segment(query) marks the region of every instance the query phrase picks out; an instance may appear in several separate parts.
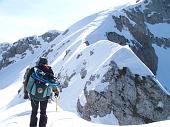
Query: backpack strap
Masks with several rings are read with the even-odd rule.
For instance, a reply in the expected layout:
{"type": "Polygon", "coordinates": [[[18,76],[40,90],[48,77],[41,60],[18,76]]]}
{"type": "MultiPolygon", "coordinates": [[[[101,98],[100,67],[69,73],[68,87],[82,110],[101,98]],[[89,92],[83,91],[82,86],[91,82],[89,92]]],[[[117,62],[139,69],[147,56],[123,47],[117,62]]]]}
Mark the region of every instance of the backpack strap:
{"type": "Polygon", "coordinates": [[[24,82],[24,94],[28,95],[26,94],[28,94],[27,85],[28,87],[28,82],[30,78],[30,77],[32,74],[34,70],[33,68],[30,69],[29,67],[26,72],[26,74],[24,82]]]}
{"type": "Polygon", "coordinates": [[[34,71],[34,67],[30,68],[32,69],[29,69],[24,82],[24,85],[27,86],[28,81],[31,75],[34,71]]]}

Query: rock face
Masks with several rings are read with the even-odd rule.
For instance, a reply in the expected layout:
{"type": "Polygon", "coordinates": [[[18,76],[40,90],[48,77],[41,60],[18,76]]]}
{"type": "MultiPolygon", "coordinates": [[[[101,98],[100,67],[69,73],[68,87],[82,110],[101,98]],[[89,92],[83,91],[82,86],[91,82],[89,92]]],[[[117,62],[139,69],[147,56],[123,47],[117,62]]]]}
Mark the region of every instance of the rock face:
{"type": "Polygon", "coordinates": [[[139,3],[139,5],[135,7],[131,7],[127,9],[123,9],[123,13],[127,15],[126,16],[122,15],[116,16],[112,16],[113,19],[116,24],[116,27],[121,33],[124,28],[126,28],[134,38],[133,40],[125,37],[114,32],[108,32],[107,35],[108,40],[113,41],[122,45],[129,44],[131,48],[134,52],[151,70],[154,74],[156,74],[158,63],[158,59],[152,46],[152,44],[156,44],[165,48],[169,48],[170,46],[170,38],[166,38],[162,37],[163,38],[156,37],[148,28],[146,23],[153,24],[165,23],[169,24],[170,22],[170,1],[168,0],[146,0],[139,3]]]}
{"type": "MultiPolygon", "coordinates": [[[[102,117],[112,113],[118,120],[120,125],[138,124],[142,124],[149,123],[157,121],[166,120],[170,115],[170,98],[159,86],[157,82],[154,77],[148,76],[140,76],[136,74],[132,74],[128,68],[119,69],[116,64],[112,61],[110,64],[110,69],[104,74],[103,78],[99,83],[105,83],[109,84],[103,91],[99,91],[95,89],[92,90],[87,88],[98,78],[94,76],[87,81],[84,90],[84,97],[86,101],[82,103],[80,98],[78,99],[77,104],[77,110],[82,118],[90,121],[92,117],[102,117]]],[[[159,37],[155,35],[150,30],[147,25],[149,24],[153,25],[161,23],[165,23],[170,24],[170,0],[144,0],[142,1],[138,1],[137,5],[122,9],[121,13],[114,15],[113,13],[112,18],[116,25],[116,27],[119,32],[114,31],[106,33],[107,39],[114,42],[118,43],[121,45],[128,45],[133,51],[150,69],[155,75],[157,71],[158,62],[158,58],[152,45],[155,44],[162,47],[166,48],[170,48],[170,38],[159,37]],[[132,37],[130,38],[123,34],[124,30],[127,30],[132,37]]]]}
{"type": "Polygon", "coordinates": [[[1,45],[0,53],[2,58],[0,58],[0,69],[2,69],[2,68],[7,66],[12,63],[16,61],[12,60],[12,57],[13,59],[16,55],[20,55],[20,59],[24,58],[26,54],[26,51],[30,51],[33,55],[34,51],[34,48],[37,48],[41,46],[41,44],[39,40],[41,37],[44,41],[45,42],[50,42],[54,40],[60,33],[56,32],[48,32],[38,37],[36,36],[27,37],[19,40],[11,45],[7,44],[5,44],[1,45]]]}
{"type": "Polygon", "coordinates": [[[8,50],[2,54],[2,59],[0,61],[0,69],[2,69],[2,68],[7,66],[12,63],[16,61],[12,60],[10,59],[16,56],[14,55],[21,55],[21,59],[22,58],[26,55],[26,50],[32,51],[32,53],[35,52],[31,49],[34,47],[36,48],[36,46],[40,45],[40,43],[37,39],[36,37],[28,37],[23,39],[22,39],[14,43],[13,44],[13,45],[7,48],[8,50]]]}
{"type": "Polygon", "coordinates": [[[39,37],[43,37],[41,38],[46,42],[50,42],[54,40],[60,33],[56,31],[50,31],[52,32],[47,32],[39,37]]]}
{"type": "Polygon", "coordinates": [[[10,44],[8,43],[0,43],[0,54],[1,54],[7,50],[8,50],[8,49],[10,46],[10,44]]]}
{"type": "Polygon", "coordinates": [[[86,104],[82,105],[79,99],[77,103],[77,108],[80,115],[83,118],[90,121],[91,120],[91,116],[95,117],[99,116],[100,117],[106,116],[108,114],[113,113],[118,120],[120,125],[139,124],[149,123],[152,122],[157,121],[166,120],[170,114],[170,112],[166,112],[170,110],[170,97],[161,89],[160,88],[156,82],[153,77],[145,76],[147,77],[136,75],[131,73],[128,68],[124,67],[124,68],[120,70],[114,62],[110,62],[110,68],[107,72],[103,77],[103,78],[100,83],[108,83],[110,84],[106,87],[105,91],[87,90],[87,87],[93,83],[97,78],[94,76],[88,80],[84,89],[84,95],[86,99],[86,104]]]}

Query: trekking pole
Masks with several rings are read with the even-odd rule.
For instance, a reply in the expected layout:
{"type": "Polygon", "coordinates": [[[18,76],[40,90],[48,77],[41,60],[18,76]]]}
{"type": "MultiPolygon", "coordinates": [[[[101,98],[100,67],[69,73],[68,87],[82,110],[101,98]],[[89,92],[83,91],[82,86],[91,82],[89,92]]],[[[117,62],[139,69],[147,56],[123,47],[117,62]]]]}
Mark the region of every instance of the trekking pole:
{"type": "Polygon", "coordinates": [[[56,93],[55,92],[56,104],[56,113],[58,110],[58,95],[60,94],[56,93]]]}
{"type": "Polygon", "coordinates": [[[56,96],[56,113],[58,110],[58,96],[56,96]]]}
{"type": "Polygon", "coordinates": [[[55,87],[57,87],[55,91],[56,104],[56,113],[58,110],[58,104],[59,92],[61,91],[61,87],[59,82],[58,82],[55,87]]]}

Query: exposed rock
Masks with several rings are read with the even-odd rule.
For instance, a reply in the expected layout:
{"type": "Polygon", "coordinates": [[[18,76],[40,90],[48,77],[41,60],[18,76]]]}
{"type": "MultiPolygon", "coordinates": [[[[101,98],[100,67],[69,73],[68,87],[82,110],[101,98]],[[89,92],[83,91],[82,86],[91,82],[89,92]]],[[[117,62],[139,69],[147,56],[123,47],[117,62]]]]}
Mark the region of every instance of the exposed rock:
{"type": "Polygon", "coordinates": [[[90,45],[88,41],[83,42],[87,45],[86,46],[90,45]]]}
{"type": "Polygon", "coordinates": [[[134,37],[134,40],[131,40],[128,38],[115,32],[108,32],[107,35],[108,40],[124,45],[128,44],[139,58],[149,67],[154,74],[156,74],[158,64],[158,60],[153,47],[152,46],[153,43],[156,44],[165,48],[169,48],[170,44],[170,38],[160,38],[156,37],[151,33],[146,24],[147,23],[151,24],[164,23],[170,23],[170,1],[166,0],[146,0],[142,2],[138,6],[129,8],[127,9],[123,9],[123,10],[126,15],[127,16],[121,15],[117,16],[113,15],[112,17],[115,23],[116,23],[116,27],[121,33],[124,28],[127,28],[132,36],[134,37]],[[134,43],[132,44],[134,45],[130,45],[130,42],[134,43]]]}
{"type": "Polygon", "coordinates": [[[118,34],[115,32],[111,32],[107,33],[107,36],[108,40],[115,42],[121,45],[127,45],[125,44],[129,43],[128,39],[127,39],[123,36],[118,34]]]}
{"type": "Polygon", "coordinates": [[[166,48],[170,48],[170,38],[160,38],[156,37],[155,36],[154,41],[153,43],[157,44],[157,45],[166,49],[166,48]]]}
{"type": "Polygon", "coordinates": [[[84,79],[85,78],[87,74],[87,70],[84,68],[82,68],[80,72],[81,78],[84,79]]]}
{"type": "Polygon", "coordinates": [[[37,48],[38,45],[40,45],[40,43],[41,42],[37,41],[37,38],[33,36],[34,37],[28,37],[20,40],[14,43],[13,44],[9,49],[8,47],[8,50],[2,54],[2,59],[0,61],[0,68],[1,70],[4,66],[5,67],[14,62],[14,60],[11,60],[9,59],[15,57],[16,54],[21,55],[21,57],[22,59],[24,55],[25,57],[24,53],[25,55],[26,50],[32,51],[32,47],[37,48]]]}
{"type": "Polygon", "coordinates": [[[68,87],[69,83],[69,82],[71,79],[72,78],[76,75],[76,72],[73,72],[69,77],[66,73],[66,76],[62,77],[59,75],[58,74],[57,79],[58,79],[62,80],[61,79],[65,81],[63,83],[62,86],[64,88],[68,87]]]}
{"type": "MultiPolygon", "coordinates": [[[[13,58],[17,55],[20,55],[21,60],[22,59],[26,56],[26,52],[27,50],[31,52],[31,53],[35,53],[34,52],[33,48],[37,48],[41,45],[40,42],[36,36],[30,36],[32,37],[28,37],[21,39],[9,46],[8,43],[6,46],[2,46],[0,51],[1,51],[2,55],[1,53],[2,59],[0,59],[0,70],[5,67],[16,61],[10,59],[13,58]],[[7,51],[4,51],[5,50],[7,51]]],[[[58,32],[48,32],[46,33],[41,36],[44,41],[49,42],[55,39],[59,34],[58,32]]],[[[52,51],[50,50],[48,50],[47,53],[44,53],[44,57],[45,56],[50,52],[52,51]]]]}
{"type": "Polygon", "coordinates": [[[11,45],[8,43],[0,43],[0,54],[1,54],[7,50],[8,50],[8,47],[9,49],[11,45]]]}
{"type": "Polygon", "coordinates": [[[163,16],[161,14],[157,13],[153,13],[153,14],[147,17],[146,18],[147,22],[151,24],[162,23],[163,21],[163,16]]]}
{"type": "MultiPolygon", "coordinates": [[[[154,24],[154,22],[155,20],[155,23],[161,23],[161,21],[164,22],[169,22],[170,24],[169,20],[170,22],[170,1],[168,0],[151,0],[151,1],[147,6],[146,4],[146,8],[145,12],[146,14],[146,11],[151,13],[155,12],[153,15],[153,17],[156,17],[152,19],[155,19],[153,20],[152,20],[154,24]],[[160,22],[157,22],[158,21],[160,22]]],[[[144,0],[146,1],[148,0],[144,0]]]]}
{"type": "Polygon", "coordinates": [[[142,59],[140,60],[145,63],[145,66],[146,64],[155,75],[156,73],[158,61],[158,58],[153,47],[136,47],[138,48],[134,47],[131,47],[134,52],[138,57],[138,58],[142,59]]]}
{"type": "Polygon", "coordinates": [[[60,36],[60,33],[56,31],[51,31],[53,32],[47,32],[39,37],[43,37],[41,38],[46,42],[50,42],[54,40],[59,34],[60,36]]]}
{"type": "Polygon", "coordinates": [[[62,35],[66,35],[69,31],[69,29],[66,29],[62,34],[62,35]]]}
{"type": "Polygon", "coordinates": [[[105,83],[105,82],[109,83],[109,84],[105,90],[106,91],[101,91],[99,92],[95,90],[91,90],[87,91],[87,87],[93,83],[93,80],[89,79],[89,80],[84,89],[84,95],[86,99],[86,101],[85,105],[81,105],[80,100],[78,100],[77,104],[77,108],[80,115],[83,118],[90,121],[92,116],[97,116],[102,117],[113,112],[113,113],[118,120],[120,125],[139,124],[149,123],[157,121],[166,120],[167,118],[170,114],[170,112],[166,112],[170,110],[170,98],[158,85],[154,80],[153,77],[148,76],[144,77],[138,76],[140,75],[135,75],[130,72],[128,68],[118,69],[117,65],[112,61],[110,65],[111,67],[108,71],[104,76],[101,82],[101,83],[105,83]]]}

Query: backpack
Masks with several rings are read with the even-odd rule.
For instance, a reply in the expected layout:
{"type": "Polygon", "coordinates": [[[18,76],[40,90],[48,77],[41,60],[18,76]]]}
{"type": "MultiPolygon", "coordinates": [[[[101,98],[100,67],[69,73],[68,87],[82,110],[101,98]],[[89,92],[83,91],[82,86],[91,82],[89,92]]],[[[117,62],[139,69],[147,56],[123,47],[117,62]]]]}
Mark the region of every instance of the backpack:
{"type": "Polygon", "coordinates": [[[45,68],[41,68],[41,69],[37,67],[34,67],[32,72],[28,80],[27,86],[27,90],[29,94],[31,99],[38,101],[42,101],[47,100],[50,96],[52,92],[52,90],[55,86],[56,88],[56,82],[53,75],[53,70],[52,72],[51,67],[47,66],[45,68]]]}

